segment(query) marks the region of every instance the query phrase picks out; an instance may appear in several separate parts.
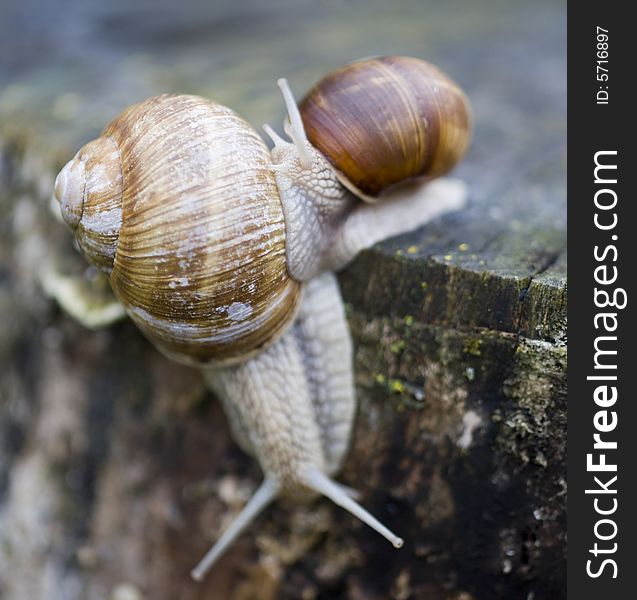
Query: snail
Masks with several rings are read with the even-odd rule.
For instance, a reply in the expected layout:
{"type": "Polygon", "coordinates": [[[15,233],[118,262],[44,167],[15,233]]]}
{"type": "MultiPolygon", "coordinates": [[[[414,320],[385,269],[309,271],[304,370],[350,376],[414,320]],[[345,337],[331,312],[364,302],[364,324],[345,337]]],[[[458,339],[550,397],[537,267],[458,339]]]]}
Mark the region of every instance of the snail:
{"type": "Polygon", "coordinates": [[[272,501],[283,494],[302,498],[322,494],[349,511],[400,548],[403,541],[355,501],[355,492],[333,480],[347,454],[356,405],[353,379],[352,344],[334,271],[348,264],[360,250],[382,239],[412,229],[463,204],[466,193],[463,183],[451,179],[425,180],[448,170],[467,148],[470,127],[468,103],[463,93],[435,67],[416,59],[389,57],[356,62],[328,76],[297,106],[285,80],[278,80],[289,115],[284,128],[292,141],[283,140],[270,126],[263,126],[274,144],[272,151],[243,119],[227,107],[197,96],[161,95],[131,106],[107,125],[99,138],[85,145],[57,176],[54,190],[62,215],[87,260],[107,273],[112,289],[130,317],[158,349],[172,359],[200,368],[209,387],[222,400],[235,440],[249,454],[255,455],[265,475],[262,485],[192,573],[198,581],[245,528],[272,501]],[[402,155],[408,166],[397,180],[394,163],[385,174],[375,161],[389,150],[402,155]],[[373,172],[361,179],[355,150],[360,146],[373,172]],[[367,110],[372,124],[359,134],[355,133],[367,110]],[[393,96],[399,113],[406,111],[414,124],[389,109],[393,96]],[[351,145],[339,151],[338,141],[351,135],[351,145]]]}

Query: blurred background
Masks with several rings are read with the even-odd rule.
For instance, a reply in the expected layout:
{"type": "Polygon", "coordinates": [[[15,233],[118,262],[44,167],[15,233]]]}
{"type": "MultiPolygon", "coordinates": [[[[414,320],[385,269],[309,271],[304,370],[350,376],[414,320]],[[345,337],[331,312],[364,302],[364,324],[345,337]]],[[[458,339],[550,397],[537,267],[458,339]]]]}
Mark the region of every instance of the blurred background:
{"type": "Polygon", "coordinates": [[[566,33],[564,1],[458,0],[445,1],[251,0],[0,0],[0,583],[0,598],[7,600],[329,598],[489,600],[497,598],[552,599],[565,597],[565,571],[566,33]],[[280,502],[260,518],[200,586],[189,581],[188,571],[261,480],[258,468],[230,439],[224,415],[195,372],[163,359],[127,321],[105,331],[90,332],[72,320],[43,292],[42,282],[51,272],[87,276],[87,292],[99,300],[108,292],[73,250],[71,236],[48,209],[54,178],[59,168],[125,106],[161,92],[199,93],[231,107],[257,128],[268,122],[280,132],[285,109],[275,79],[286,76],[299,99],[327,71],[359,58],[387,54],[416,56],[437,64],[465,89],[473,105],[475,134],[468,156],[453,174],[469,183],[470,202],[466,210],[366,252],[340,276],[356,347],[357,386],[361,405],[354,444],[341,480],[362,491],[362,502],[409,541],[400,553],[326,501],[298,507],[280,502]]]}

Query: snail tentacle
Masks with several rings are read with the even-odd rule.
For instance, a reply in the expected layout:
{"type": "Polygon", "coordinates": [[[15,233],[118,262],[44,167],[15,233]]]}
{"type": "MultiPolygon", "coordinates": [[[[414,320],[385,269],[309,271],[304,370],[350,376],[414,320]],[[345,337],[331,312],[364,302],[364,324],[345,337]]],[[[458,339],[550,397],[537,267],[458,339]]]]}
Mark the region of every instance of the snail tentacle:
{"type": "Polygon", "coordinates": [[[291,138],[298,151],[300,163],[303,169],[310,169],[312,164],[311,158],[307,148],[309,142],[304,127],[298,107],[295,101],[289,85],[285,78],[279,78],[277,83],[282,93],[288,114],[289,118],[289,128],[287,122],[285,125],[286,132],[291,138]]]}
{"type": "Polygon", "coordinates": [[[279,494],[279,486],[276,481],[270,478],[266,478],[235,519],[192,571],[191,576],[196,581],[201,581],[205,575],[226,550],[239,536],[279,494]]]}
{"type": "Polygon", "coordinates": [[[269,124],[263,124],[262,128],[274,144],[274,149],[281,150],[285,148],[289,143],[282,138],[269,124]]]}
{"type": "Polygon", "coordinates": [[[388,540],[396,548],[401,548],[404,543],[403,539],[395,534],[385,526],[376,518],[359,504],[338,485],[316,468],[312,468],[305,473],[304,483],[313,490],[325,496],[355,516],[388,540]]]}

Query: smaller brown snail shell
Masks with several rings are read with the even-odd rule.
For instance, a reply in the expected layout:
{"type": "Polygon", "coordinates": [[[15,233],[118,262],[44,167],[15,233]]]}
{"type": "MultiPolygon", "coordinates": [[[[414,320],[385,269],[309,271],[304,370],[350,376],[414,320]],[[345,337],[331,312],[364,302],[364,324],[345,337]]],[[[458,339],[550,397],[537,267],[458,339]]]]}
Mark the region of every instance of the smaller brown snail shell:
{"type": "Polygon", "coordinates": [[[376,197],[391,186],[411,178],[424,176],[429,179],[447,173],[461,159],[469,145],[471,122],[469,102],[462,90],[443,72],[428,62],[410,57],[388,56],[361,60],[337,69],[320,80],[308,93],[299,106],[308,139],[331,163],[344,184],[361,196],[376,197]]]}

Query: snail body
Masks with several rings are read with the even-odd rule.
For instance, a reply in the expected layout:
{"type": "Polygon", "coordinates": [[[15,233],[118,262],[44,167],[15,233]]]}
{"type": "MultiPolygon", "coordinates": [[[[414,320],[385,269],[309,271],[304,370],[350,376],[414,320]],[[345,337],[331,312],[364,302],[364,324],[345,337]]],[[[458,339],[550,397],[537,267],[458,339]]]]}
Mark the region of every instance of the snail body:
{"type": "MultiPolygon", "coordinates": [[[[128,108],[105,128],[100,137],[82,148],[57,176],[55,194],[65,221],[74,230],[80,250],[90,262],[107,273],[115,295],[144,334],[167,356],[200,368],[210,388],[222,399],[235,438],[244,450],[256,457],[264,473],[264,483],[192,574],[197,580],[267,504],[282,494],[323,494],[365,522],[400,548],[403,541],[353,500],[351,491],[330,479],[341,466],[349,444],[355,410],[351,340],[333,271],[343,268],[360,251],[389,236],[407,231],[463,204],[466,190],[460,182],[442,179],[428,184],[398,186],[392,181],[382,203],[366,204],[356,186],[342,183],[343,173],[306,138],[305,127],[313,127],[310,113],[303,120],[285,80],[279,81],[290,118],[285,128],[292,141],[286,141],[265,125],[275,145],[270,152],[255,131],[230,109],[196,96],[157,96],[128,108]]],[[[439,168],[428,147],[424,155],[436,173],[439,168]]]]}

